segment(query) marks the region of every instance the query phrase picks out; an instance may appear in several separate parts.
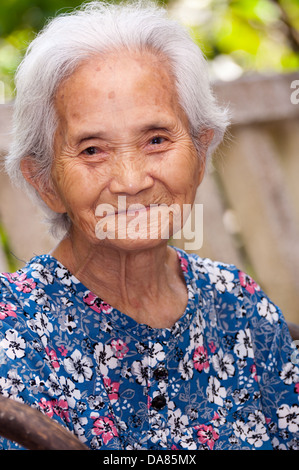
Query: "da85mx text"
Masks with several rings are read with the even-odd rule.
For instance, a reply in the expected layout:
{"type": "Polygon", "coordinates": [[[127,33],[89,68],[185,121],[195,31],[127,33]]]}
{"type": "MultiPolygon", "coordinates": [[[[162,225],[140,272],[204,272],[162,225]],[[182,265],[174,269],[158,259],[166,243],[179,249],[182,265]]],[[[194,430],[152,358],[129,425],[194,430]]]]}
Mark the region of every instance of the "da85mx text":
{"type": "Polygon", "coordinates": [[[181,465],[185,465],[196,464],[196,455],[181,453],[183,454],[174,454],[176,453],[167,454],[161,453],[163,454],[148,454],[147,457],[147,464],[149,465],[154,464],[177,465],[177,464],[181,465]]]}

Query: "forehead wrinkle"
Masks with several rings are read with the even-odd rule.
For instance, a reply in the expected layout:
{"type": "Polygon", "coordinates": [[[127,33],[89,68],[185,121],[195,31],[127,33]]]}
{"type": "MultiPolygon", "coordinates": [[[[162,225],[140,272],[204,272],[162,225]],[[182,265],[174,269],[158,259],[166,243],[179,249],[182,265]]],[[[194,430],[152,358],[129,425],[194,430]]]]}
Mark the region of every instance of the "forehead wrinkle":
{"type": "MultiPolygon", "coordinates": [[[[102,101],[95,100],[89,103],[90,112],[85,112],[86,107],[81,95],[82,85],[86,79],[86,73],[94,72],[94,61],[90,61],[77,69],[60,87],[56,95],[56,106],[59,116],[59,125],[61,132],[64,132],[66,141],[79,142],[93,138],[107,140],[112,137],[115,141],[114,133],[119,137],[117,133],[140,132],[156,128],[166,129],[169,125],[168,121],[173,120],[172,126],[177,126],[178,115],[180,122],[186,124],[186,119],[180,105],[175,87],[170,86],[174,82],[173,77],[169,70],[168,63],[160,67],[153,67],[151,71],[152,75],[150,80],[146,82],[147,74],[136,76],[135,82],[131,81],[134,88],[130,95],[130,87],[125,88],[127,93],[121,95],[123,86],[119,89],[120,84],[119,80],[108,85],[106,91],[98,96],[102,101]],[[154,120],[163,120],[163,111],[159,106],[163,104],[171,112],[166,122],[145,122],[142,129],[140,125],[145,107],[153,105],[156,109],[154,120]],[[115,122],[110,122],[109,129],[103,127],[101,121],[98,128],[95,120],[105,121],[105,113],[111,113],[122,114],[117,116],[115,122]],[[130,112],[131,106],[138,111],[135,120],[139,127],[132,123],[130,129],[127,124],[126,114],[130,112]],[[154,94],[155,86],[155,81],[158,77],[161,95],[154,94]],[[114,90],[116,83],[120,92],[120,102],[114,90]],[[147,87],[149,99],[144,103],[144,92],[147,87]],[[124,99],[129,100],[124,107],[124,99]],[[110,94],[113,89],[114,97],[110,94]],[[110,103],[105,111],[105,106],[110,103]],[[84,69],[84,75],[80,74],[84,69]],[[71,82],[72,88],[68,87],[71,82]]],[[[146,61],[148,55],[134,57],[130,54],[128,58],[133,59],[133,66],[142,69],[142,65],[148,65],[146,61]]],[[[92,85],[97,92],[97,82],[93,80],[92,85]]],[[[116,63],[124,58],[116,57],[116,63]]],[[[115,65],[115,62],[111,62],[111,71],[115,65]]],[[[109,65],[110,55],[106,59],[109,65]]],[[[117,78],[117,75],[112,77],[113,81],[117,78]]]]}
{"type": "MultiPolygon", "coordinates": [[[[140,134],[141,135],[151,131],[158,131],[173,132],[175,129],[177,124],[173,118],[173,120],[168,117],[162,118],[156,120],[150,121],[143,123],[137,123],[133,130],[135,135],[140,134]]],[[[97,128],[93,130],[89,129],[76,131],[72,134],[70,132],[70,141],[74,144],[79,144],[84,143],[84,141],[95,139],[106,141],[111,140],[116,140],[115,138],[111,139],[112,135],[109,131],[97,128]]],[[[129,128],[126,129],[128,132],[129,128]]],[[[128,133],[125,134],[128,135],[128,133]]]]}

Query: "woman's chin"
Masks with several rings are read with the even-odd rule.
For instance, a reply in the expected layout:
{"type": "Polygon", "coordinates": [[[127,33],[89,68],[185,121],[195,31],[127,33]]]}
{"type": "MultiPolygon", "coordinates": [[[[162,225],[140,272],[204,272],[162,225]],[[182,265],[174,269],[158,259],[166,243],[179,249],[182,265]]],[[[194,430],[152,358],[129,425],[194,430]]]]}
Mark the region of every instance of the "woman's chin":
{"type": "Polygon", "coordinates": [[[108,238],[99,242],[103,246],[121,250],[128,251],[135,251],[146,250],[160,247],[164,245],[166,246],[168,242],[168,239],[160,238],[153,239],[149,238],[148,239],[140,238],[133,239],[129,238],[121,239],[110,239],[108,238]]]}

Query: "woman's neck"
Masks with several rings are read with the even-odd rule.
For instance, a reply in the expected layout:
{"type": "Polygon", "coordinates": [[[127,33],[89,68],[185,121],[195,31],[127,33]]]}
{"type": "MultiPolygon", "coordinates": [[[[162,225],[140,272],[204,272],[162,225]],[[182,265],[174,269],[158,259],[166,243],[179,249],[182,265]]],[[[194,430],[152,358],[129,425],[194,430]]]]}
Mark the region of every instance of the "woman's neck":
{"type": "Polygon", "coordinates": [[[67,268],[90,290],[107,303],[133,318],[138,322],[161,328],[172,326],[184,312],[187,302],[187,290],[176,252],[165,243],[152,248],[136,251],[119,249],[101,244],[87,246],[86,243],[80,243],[75,239],[68,237],[61,241],[51,254],[67,268]]]}

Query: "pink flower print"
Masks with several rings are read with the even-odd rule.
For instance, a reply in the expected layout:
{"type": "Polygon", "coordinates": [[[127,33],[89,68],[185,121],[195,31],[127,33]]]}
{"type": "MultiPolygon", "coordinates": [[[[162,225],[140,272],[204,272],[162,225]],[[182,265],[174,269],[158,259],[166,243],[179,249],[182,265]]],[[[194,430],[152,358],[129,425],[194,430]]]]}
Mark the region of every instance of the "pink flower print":
{"type": "Polygon", "coordinates": [[[41,409],[45,414],[51,418],[53,417],[54,413],[67,421],[70,421],[68,409],[68,405],[66,400],[59,400],[55,399],[47,401],[43,396],[40,401],[39,405],[41,409]]]}
{"type": "Polygon", "coordinates": [[[258,378],[256,366],[254,363],[250,368],[250,371],[255,381],[258,382],[258,378]]]}
{"type": "Polygon", "coordinates": [[[98,313],[102,312],[101,311],[101,299],[99,299],[96,295],[89,291],[84,295],[83,300],[87,305],[88,305],[94,310],[98,313]]]}
{"type": "Polygon", "coordinates": [[[68,404],[66,400],[62,399],[58,400],[54,400],[53,407],[53,409],[56,415],[57,415],[66,421],[69,422],[70,420],[68,409],[68,404]]]}
{"type": "Polygon", "coordinates": [[[211,342],[210,342],[208,346],[209,346],[211,353],[214,353],[216,351],[216,347],[213,341],[211,342]]]}
{"type": "Polygon", "coordinates": [[[295,391],[298,395],[299,394],[299,382],[295,384],[295,391]]]}
{"type": "Polygon", "coordinates": [[[185,258],[181,257],[180,260],[181,267],[183,272],[188,272],[188,262],[185,258]]]}
{"type": "Polygon", "coordinates": [[[102,302],[101,307],[101,311],[106,314],[110,314],[113,308],[108,304],[104,302],[102,302]]]}
{"type": "Polygon", "coordinates": [[[83,297],[83,301],[98,313],[104,312],[102,313],[108,314],[112,311],[112,307],[108,304],[104,302],[98,297],[96,295],[89,291],[87,291],[83,297]]]}
{"type": "Polygon", "coordinates": [[[49,356],[52,367],[57,371],[60,369],[60,364],[59,364],[55,350],[49,350],[49,349],[47,346],[45,349],[48,356],[49,356]]]}
{"type": "Polygon", "coordinates": [[[102,437],[104,444],[106,444],[113,438],[118,436],[117,430],[112,420],[108,417],[99,417],[94,421],[92,433],[95,435],[98,435],[102,437]]]}
{"type": "Polygon", "coordinates": [[[28,293],[32,291],[36,286],[36,284],[33,279],[27,277],[25,273],[23,273],[15,282],[15,283],[18,287],[17,286],[17,290],[21,292],[28,293]]]}
{"type": "Polygon", "coordinates": [[[217,439],[218,440],[219,439],[219,435],[217,431],[210,425],[198,425],[200,426],[195,426],[194,429],[197,430],[197,436],[200,443],[203,444],[207,445],[210,450],[212,450],[217,439]]]}
{"type": "Polygon", "coordinates": [[[16,271],[15,273],[3,273],[3,275],[7,278],[10,283],[14,283],[19,277],[19,275],[16,271]]]}
{"type": "Polygon", "coordinates": [[[52,418],[54,413],[53,406],[53,402],[51,401],[47,401],[45,397],[42,397],[40,401],[39,405],[41,409],[45,414],[51,418],[52,418]]]}
{"type": "Polygon", "coordinates": [[[116,339],[118,340],[112,340],[111,342],[111,346],[113,351],[113,355],[118,358],[121,359],[124,357],[129,350],[126,343],[120,339],[116,339]]]}
{"type": "Polygon", "coordinates": [[[256,282],[248,275],[245,273],[241,271],[239,273],[239,278],[241,286],[245,288],[249,293],[253,294],[255,291],[260,289],[260,288],[256,282]]]}
{"type": "Polygon", "coordinates": [[[8,303],[0,302],[0,320],[4,320],[6,317],[11,316],[16,318],[17,317],[16,312],[17,307],[14,305],[10,303],[8,303]]]}
{"type": "Polygon", "coordinates": [[[208,356],[206,348],[203,347],[205,346],[198,346],[195,350],[193,356],[193,361],[195,369],[201,372],[204,370],[206,372],[210,371],[209,370],[209,365],[208,356]]]}
{"type": "Polygon", "coordinates": [[[119,396],[119,388],[120,384],[117,382],[111,382],[111,379],[106,377],[105,376],[103,380],[109,398],[112,404],[113,404],[118,400],[119,396]]]}
{"type": "Polygon", "coordinates": [[[61,345],[63,346],[58,347],[59,352],[60,352],[63,357],[67,356],[68,352],[68,350],[64,347],[66,346],[61,345]]]}

